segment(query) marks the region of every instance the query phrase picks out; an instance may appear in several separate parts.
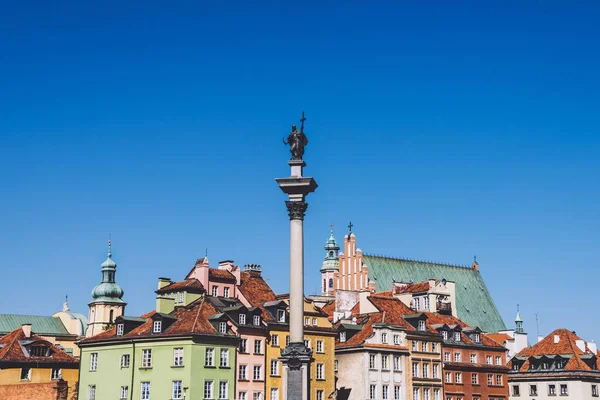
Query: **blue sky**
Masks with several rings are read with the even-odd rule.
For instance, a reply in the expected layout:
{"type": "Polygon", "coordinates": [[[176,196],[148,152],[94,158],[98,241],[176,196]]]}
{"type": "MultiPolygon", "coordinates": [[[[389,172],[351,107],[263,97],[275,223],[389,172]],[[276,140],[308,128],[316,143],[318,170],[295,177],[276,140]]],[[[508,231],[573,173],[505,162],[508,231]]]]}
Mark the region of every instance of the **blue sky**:
{"type": "Polygon", "coordinates": [[[160,275],[180,280],[207,248],[211,262],[232,258],[237,264],[258,263],[277,292],[288,292],[288,221],[283,196],[273,178],[288,175],[288,152],[281,142],[304,109],[307,114],[306,172],[315,177],[320,187],[310,197],[306,222],[306,292],[319,289],[319,272],[330,222],[340,242],[351,219],[359,245],[365,252],[469,265],[476,253],[483,276],[506,322],[511,325],[519,302],[527,331],[536,334],[535,313],[542,335],[563,326],[589,339],[600,339],[600,324],[595,317],[599,230],[600,58],[597,48],[600,11],[596,3],[560,2],[434,2],[346,2],[282,2],[179,2],[166,7],[164,2],[40,3],[8,3],[0,17],[0,222],[0,247],[5,277],[0,312],[50,314],[59,309],[68,292],[72,309],[86,314],[91,289],[99,282],[108,233],[112,232],[118,281],[125,290],[129,314],[140,314],[154,307],[153,291],[160,275]]]}

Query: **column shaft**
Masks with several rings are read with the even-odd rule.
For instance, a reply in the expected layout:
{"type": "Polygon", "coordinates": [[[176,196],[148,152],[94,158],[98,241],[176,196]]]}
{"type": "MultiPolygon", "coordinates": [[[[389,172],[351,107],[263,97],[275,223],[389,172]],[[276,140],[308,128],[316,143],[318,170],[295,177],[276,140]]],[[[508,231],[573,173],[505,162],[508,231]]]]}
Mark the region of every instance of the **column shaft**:
{"type": "Polygon", "coordinates": [[[304,250],[303,223],[303,219],[291,219],[290,222],[290,313],[290,343],[304,343],[304,317],[303,313],[304,303],[304,250]]]}

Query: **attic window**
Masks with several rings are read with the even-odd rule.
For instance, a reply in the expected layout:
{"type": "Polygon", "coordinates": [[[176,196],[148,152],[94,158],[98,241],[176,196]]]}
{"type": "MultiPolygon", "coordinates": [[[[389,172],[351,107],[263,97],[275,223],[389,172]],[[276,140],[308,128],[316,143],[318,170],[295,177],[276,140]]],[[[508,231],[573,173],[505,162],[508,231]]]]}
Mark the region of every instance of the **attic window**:
{"type": "Polygon", "coordinates": [[[285,310],[277,310],[277,318],[278,322],[285,322],[285,310]]]}
{"type": "Polygon", "coordinates": [[[340,342],[346,342],[346,333],[347,332],[344,331],[340,332],[340,342]]]}
{"type": "Polygon", "coordinates": [[[241,325],[245,325],[246,323],[246,315],[244,314],[239,314],[239,324],[241,325]]]}
{"type": "Polygon", "coordinates": [[[480,335],[479,333],[475,333],[473,337],[473,341],[476,343],[479,343],[480,341],[480,335]]]}
{"type": "Polygon", "coordinates": [[[47,355],[48,348],[45,346],[32,346],[29,352],[31,357],[46,357],[47,355]]]}
{"type": "Polygon", "coordinates": [[[227,327],[226,322],[219,322],[219,333],[224,334],[227,332],[227,327]]]}
{"type": "Polygon", "coordinates": [[[448,340],[448,331],[444,330],[443,329],[442,334],[443,340],[446,341],[448,340]]]}
{"type": "Polygon", "coordinates": [[[229,297],[229,289],[230,288],[226,287],[224,289],[224,294],[223,296],[227,298],[229,297]]]}
{"type": "Polygon", "coordinates": [[[419,320],[418,323],[418,330],[421,331],[425,331],[426,329],[426,325],[424,320],[419,320]]]}
{"type": "Polygon", "coordinates": [[[461,335],[459,331],[455,331],[457,332],[454,332],[454,341],[458,342],[461,341],[461,335]]]}
{"type": "Polygon", "coordinates": [[[122,323],[117,325],[116,335],[118,336],[122,336],[124,332],[124,323],[123,325],[122,323]]]}
{"type": "Polygon", "coordinates": [[[260,320],[260,316],[256,315],[253,318],[253,324],[256,326],[260,326],[261,322],[260,320]]]}
{"type": "Polygon", "coordinates": [[[153,333],[161,333],[162,325],[162,321],[158,320],[153,322],[153,333]]]}

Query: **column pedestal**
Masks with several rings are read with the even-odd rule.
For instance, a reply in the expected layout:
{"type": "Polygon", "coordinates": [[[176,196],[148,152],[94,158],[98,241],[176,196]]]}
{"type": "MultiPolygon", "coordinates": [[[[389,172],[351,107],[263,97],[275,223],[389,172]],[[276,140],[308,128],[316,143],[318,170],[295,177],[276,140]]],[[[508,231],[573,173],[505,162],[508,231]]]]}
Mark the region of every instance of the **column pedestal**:
{"type": "Polygon", "coordinates": [[[304,343],[291,343],[281,351],[281,359],[283,366],[283,384],[284,388],[283,399],[310,400],[310,365],[312,361],[312,351],[305,347],[304,343]]]}

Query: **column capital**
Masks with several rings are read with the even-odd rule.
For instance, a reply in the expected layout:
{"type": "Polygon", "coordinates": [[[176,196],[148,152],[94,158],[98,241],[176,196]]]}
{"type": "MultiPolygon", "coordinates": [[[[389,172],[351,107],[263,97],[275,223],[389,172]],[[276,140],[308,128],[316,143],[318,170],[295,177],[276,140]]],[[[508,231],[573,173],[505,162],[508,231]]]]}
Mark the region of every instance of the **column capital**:
{"type": "Polygon", "coordinates": [[[286,201],[286,206],[288,210],[288,213],[290,220],[303,220],[308,206],[308,203],[304,201],[286,201]]]}

